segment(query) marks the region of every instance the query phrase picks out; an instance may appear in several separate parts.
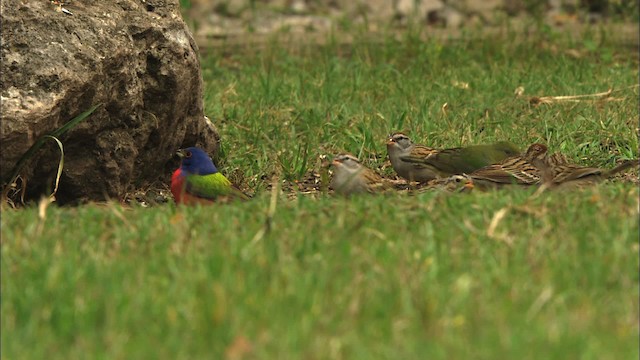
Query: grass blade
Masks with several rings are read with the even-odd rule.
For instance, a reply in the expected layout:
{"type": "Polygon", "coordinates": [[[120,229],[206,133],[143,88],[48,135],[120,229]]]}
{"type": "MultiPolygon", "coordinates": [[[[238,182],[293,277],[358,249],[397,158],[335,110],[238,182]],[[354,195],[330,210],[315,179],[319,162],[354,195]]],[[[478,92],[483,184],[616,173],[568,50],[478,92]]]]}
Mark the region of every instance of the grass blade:
{"type": "Polygon", "coordinates": [[[51,195],[50,194],[50,198],[54,197],[57,191],[59,185],[59,181],[61,176],[64,164],[64,150],[62,142],[57,138],[53,136],[49,135],[45,135],[45,138],[50,138],[54,140],[57,144],[60,150],[60,159],[56,176],[55,184],[54,189],[51,195]]]}
{"type": "MultiPolygon", "coordinates": [[[[60,182],[60,176],[62,176],[62,169],[64,165],[64,152],[62,142],[57,138],[59,137],[71,129],[90,116],[102,103],[90,107],[87,111],[86,111],[75,117],[62,126],[48,134],[39,137],[36,141],[20,158],[11,171],[10,176],[3,180],[2,199],[4,204],[4,200],[7,199],[11,190],[11,184],[17,179],[20,174],[20,172],[29,159],[31,159],[42,146],[48,138],[51,138],[57,142],[60,149],[60,161],[58,165],[58,170],[56,177],[55,187],[50,197],[54,197],[58,190],[58,186],[60,182]]],[[[26,179],[23,179],[23,189],[22,193],[24,194],[24,188],[26,183],[26,179]]]]}
{"type": "MultiPolygon", "coordinates": [[[[52,137],[58,142],[59,142],[58,138],[72,128],[92,114],[103,103],[101,103],[91,107],[91,108],[80,114],[68,122],[64,125],[48,134],[46,134],[38,138],[35,142],[22,156],[11,171],[10,176],[3,180],[3,198],[5,198],[10,188],[10,184],[14,182],[27,161],[32,158],[35,154],[44,144],[47,138],[52,137]]],[[[59,175],[56,181],[56,191],[59,178],[59,175]]]]}

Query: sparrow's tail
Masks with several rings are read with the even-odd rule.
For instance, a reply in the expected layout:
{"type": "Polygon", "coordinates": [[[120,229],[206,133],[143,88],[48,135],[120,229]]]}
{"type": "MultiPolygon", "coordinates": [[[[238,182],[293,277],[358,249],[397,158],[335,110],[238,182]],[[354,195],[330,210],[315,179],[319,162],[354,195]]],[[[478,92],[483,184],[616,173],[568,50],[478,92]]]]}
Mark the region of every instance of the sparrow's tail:
{"type": "Polygon", "coordinates": [[[635,167],[637,168],[640,163],[640,159],[637,159],[633,160],[626,160],[619,165],[615,167],[607,172],[607,177],[609,177],[621,172],[628,170],[630,168],[635,167]]]}

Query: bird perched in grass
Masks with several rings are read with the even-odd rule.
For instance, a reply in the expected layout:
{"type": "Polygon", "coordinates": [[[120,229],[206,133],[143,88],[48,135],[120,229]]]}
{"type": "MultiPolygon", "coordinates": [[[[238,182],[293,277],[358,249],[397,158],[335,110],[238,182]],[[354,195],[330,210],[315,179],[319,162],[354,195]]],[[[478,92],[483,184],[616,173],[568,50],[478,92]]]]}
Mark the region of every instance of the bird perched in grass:
{"type": "Polygon", "coordinates": [[[548,150],[546,145],[536,143],[531,145],[523,155],[509,157],[498,163],[483,167],[467,175],[463,175],[467,180],[464,185],[468,190],[472,187],[482,190],[493,189],[511,185],[529,186],[539,184],[541,179],[540,171],[532,163],[537,159],[541,159],[545,158],[548,150]]]}
{"type": "Polygon", "coordinates": [[[395,133],[389,136],[387,143],[387,151],[393,168],[400,177],[410,181],[425,182],[437,178],[438,174],[432,168],[419,164],[404,161],[400,158],[410,155],[419,158],[424,158],[433,154],[438,150],[422,145],[413,143],[408,136],[402,133],[395,133]]]}
{"type": "Polygon", "coordinates": [[[418,189],[419,193],[430,191],[437,190],[445,192],[465,192],[473,190],[473,184],[471,179],[468,175],[462,174],[464,175],[453,175],[449,177],[445,178],[436,179],[429,181],[427,186],[418,189]]]}
{"type": "Polygon", "coordinates": [[[532,162],[540,171],[543,184],[546,188],[573,188],[591,185],[604,181],[616,174],[627,170],[634,167],[638,167],[639,163],[639,159],[631,160],[626,160],[612,169],[605,169],[590,167],[584,167],[564,161],[558,161],[556,157],[537,158],[532,162]]]}
{"type": "Polygon", "coordinates": [[[173,172],[171,183],[171,191],[174,197],[175,202],[179,204],[206,204],[218,201],[224,201],[236,199],[245,200],[249,200],[248,196],[238,189],[223,175],[218,170],[211,159],[204,150],[196,147],[190,147],[185,149],[181,149],[177,151],[177,155],[182,159],[180,167],[173,172]]]}
{"type": "Polygon", "coordinates": [[[492,144],[474,145],[470,146],[445,149],[435,149],[422,145],[414,144],[409,137],[402,133],[395,133],[390,136],[387,143],[387,150],[394,170],[402,177],[411,181],[425,182],[434,179],[448,177],[455,174],[470,173],[482,167],[502,161],[506,158],[520,154],[520,150],[512,143],[503,141],[492,144]]]}
{"type": "Polygon", "coordinates": [[[359,162],[357,158],[350,154],[340,154],[333,159],[332,164],[334,171],[333,177],[330,185],[336,193],[344,195],[350,195],[356,193],[372,193],[385,190],[388,186],[384,179],[379,175],[359,162]]]}

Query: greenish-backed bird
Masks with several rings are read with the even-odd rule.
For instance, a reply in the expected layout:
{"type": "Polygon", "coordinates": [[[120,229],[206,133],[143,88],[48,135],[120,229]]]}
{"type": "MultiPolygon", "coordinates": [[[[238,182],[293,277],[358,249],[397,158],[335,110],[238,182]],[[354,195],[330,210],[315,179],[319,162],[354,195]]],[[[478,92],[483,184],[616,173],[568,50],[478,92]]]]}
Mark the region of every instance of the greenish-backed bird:
{"type": "Polygon", "coordinates": [[[437,149],[415,144],[404,133],[395,133],[388,138],[387,148],[393,168],[401,177],[411,181],[425,182],[434,179],[447,177],[458,174],[469,173],[486,166],[497,163],[509,157],[516,156],[521,153],[517,146],[507,141],[503,141],[490,144],[473,145],[465,147],[442,149],[437,149]]]}

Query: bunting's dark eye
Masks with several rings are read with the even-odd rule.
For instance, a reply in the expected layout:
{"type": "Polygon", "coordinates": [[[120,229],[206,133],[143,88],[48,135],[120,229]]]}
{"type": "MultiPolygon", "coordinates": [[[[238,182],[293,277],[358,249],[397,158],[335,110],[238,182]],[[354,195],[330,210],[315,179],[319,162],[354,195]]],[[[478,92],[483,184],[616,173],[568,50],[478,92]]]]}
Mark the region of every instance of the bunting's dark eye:
{"type": "Polygon", "coordinates": [[[190,158],[192,155],[193,154],[189,151],[188,150],[185,154],[186,159],[187,158],[190,158]]]}

